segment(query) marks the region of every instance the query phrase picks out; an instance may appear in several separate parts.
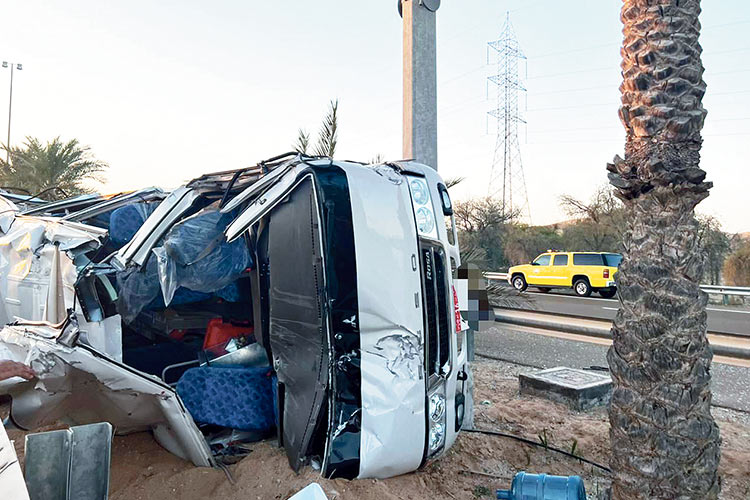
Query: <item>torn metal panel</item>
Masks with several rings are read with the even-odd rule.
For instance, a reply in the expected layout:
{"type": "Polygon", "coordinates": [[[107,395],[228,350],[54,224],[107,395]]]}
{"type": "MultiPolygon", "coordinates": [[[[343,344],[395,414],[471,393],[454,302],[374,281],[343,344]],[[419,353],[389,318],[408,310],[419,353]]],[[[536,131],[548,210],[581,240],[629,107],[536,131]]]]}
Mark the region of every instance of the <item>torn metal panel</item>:
{"type": "Polygon", "coordinates": [[[6,191],[0,189],[0,197],[12,203],[17,207],[19,212],[48,203],[47,201],[40,198],[34,197],[30,194],[19,194],[6,191]]]}
{"type": "Polygon", "coordinates": [[[131,192],[120,194],[81,210],[66,215],[61,219],[65,220],[81,222],[112,211],[120,207],[130,204],[141,202],[152,202],[161,201],[168,195],[159,188],[154,187],[150,187],[131,192]]]}
{"type": "Polygon", "coordinates": [[[2,422],[0,422],[0,498],[18,500],[29,500],[28,492],[25,484],[23,475],[13,444],[9,439],[2,422]]]}
{"type": "Polygon", "coordinates": [[[298,153],[294,152],[289,152],[265,160],[254,166],[245,168],[207,174],[192,180],[187,185],[187,187],[198,190],[205,193],[222,193],[225,195],[222,201],[223,202],[229,198],[229,194],[236,194],[263,178],[290,159],[298,157],[298,153]]]}
{"type": "Polygon", "coordinates": [[[225,213],[230,212],[238,207],[243,203],[250,200],[255,196],[267,189],[274,184],[283,176],[287,173],[292,166],[299,162],[299,158],[293,158],[280,165],[256,181],[230,200],[221,210],[225,213]]]}
{"type": "Polygon", "coordinates": [[[269,335],[274,367],[277,373],[280,390],[281,439],[291,466],[296,472],[305,464],[325,400],[329,380],[328,345],[328,333],[322,296],[324,292],[324,277],[319,223],[312,181],[308,179],[290,195],[288,201],[278,206],[271,215],[268,230],[268,264],[272,270],[270,276],[269,335]]]}
{"type": "Polygon", "coordinates": [[[13,202],[6,198],[0,195],[0,230],[3,233],[7,233],[11,226],[15,218],[15,214],[19,212],[19,208],[13,202]]]}
{"type": "Polygon", "coordinates": [[[49,282],[42,321],[53,323],[59,323],[64,320],[67,315],[65,303],[63,279],[60,258],[60,248],[56,245],[52,247],[52,257],[50,265],[50,271],[49,282]]]}
{"type": "Polygon", "coordinates": [[[108,499],[112,428],[109,423],[103,422],[58,430],[25,435],[25,466],[26,480],[31,498],[43,500],[72,500],[76,499],[103,500],[108,499]]]}
{"type": "MultiPolygon", "coordinates": [[[[99,246],[102,235],[107,234],[104,230],[72,222],[65,222],[52,218],[16,216],[9,230],[0,236],[0,323],[5,324],[18,320],[60,322],[67,316],[67,310],[76,304],[74,286],[78,278],[79,269],[73,259],[99,246]]],[[[83,321],[82,317],[81,328],[86,334],[83,339],[94,347],[118,360],[122,360],[121,325],[112,321],[83,321]]]]}
{"type": "Polygon", "coordinates": [[[153,430],[155,438],[171,452],[200,466],[209,466],[214,464],[208,445],[174,390],[155,377],[144,374],[104,356],[92,348],[79,344],[71,349],[53,340],[61,333],[53,328],[41,326],[7,326],[0,333],[0,341],[13,360],[28,364],[38,373],[38,378],[32,381],[17,383],[8,389],[13,399],[11,414],[13,421],[23,428],[36,428],[58,421],[79,424],[108,421],[122,434],[148,429],[153,430]]]}
{"type": "Polygon", "coordinates": [[[329,500],[322,488],[318,483],[311,483],[306,487],[301,490],[291,497],[289,500],[329,500]]]}
{"type": "Polygon", "coordinates": [[[292,165],[280,167],[256,184],[250,187],[243,193],[234,199],[222,211],[226,211],[239,205],[235,200],[244,201],[254,193],[258,195],[245,210],[230,224],[225,233],[228,241],[232,241],[254,224],[289,194],[297,185],[299,177],[308,166],[302,162],[292,165]],[[267,189],[259,194],[263,187],[267,189]]]}
{"type": "Polygon", "coordinates": [[[80,195],[60,200],[44,203],[30,208],[21,213],[28,216],[36,215],[61,216],[72,212],[77,211],[96,204],[107,198],[100,194],[93,193],[80,195]]]}

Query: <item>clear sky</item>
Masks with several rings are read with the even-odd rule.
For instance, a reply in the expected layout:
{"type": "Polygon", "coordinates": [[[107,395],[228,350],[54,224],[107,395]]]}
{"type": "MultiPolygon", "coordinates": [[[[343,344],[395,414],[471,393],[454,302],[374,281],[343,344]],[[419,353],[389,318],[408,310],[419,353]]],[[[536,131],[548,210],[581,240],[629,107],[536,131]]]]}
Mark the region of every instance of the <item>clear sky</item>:
{"type": "MultiPolygon", "coordinates": [[[[104,191],[115,191],[153,185],[172,187],[203,172],[247,166],[290,149],[300,126],[316,131],[331,98],[340,98],[339,158],[367,161],[379,153],[392,160],[401,158],[401,25],[394,0],[196,1],[0,0],[0,59],[23,63],[24,69],[15,76],[11,143],[19,143],[24,136],[77,138],[111,165],[104,191]]],[[[463,176],[468,179],[456,188],[454,198],[486,195],[495,139],[485,114],[493,105],[486,94],[486,43],[499,35],[507,10],[529,61],[522,68],[528,92],[520,105],[528,124],[519,132],[533,223],[544,224],[564,219],[557,202],[562,193],[585,198],[606,181],[605,163],[623,149],[624,133],[617,117],[621,31],[618,0],[443,0],[438,16],[439,170],[444,177],[463,176]]],[[[750,117],[750,4],[745,0],[704,0],[702,40],[708,90],[704,103],[708,110],[702,164],[716,188],[698,210],[718,217],[729,232],[750,231],[748,216],[750,117]]],[[[9,71],[0,67],[0,141],[5,142],[9,71]]]]}

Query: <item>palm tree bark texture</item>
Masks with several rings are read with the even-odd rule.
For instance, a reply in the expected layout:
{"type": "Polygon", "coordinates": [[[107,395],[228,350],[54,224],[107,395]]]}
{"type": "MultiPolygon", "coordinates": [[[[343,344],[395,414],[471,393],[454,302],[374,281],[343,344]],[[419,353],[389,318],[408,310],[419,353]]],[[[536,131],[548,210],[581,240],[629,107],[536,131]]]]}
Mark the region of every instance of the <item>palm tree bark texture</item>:
{"type": "Polygon", "coordinates": [[[620,118],[627,132],[625,155],[607,166],[609,178],[626,207],[627,217],[624,238],[624,259],[616,276],[621,304],[612,328],[613,344],[607,355],[614,385],[609,412],[613,478],[612,497],[616,499],[717,499],[720,489],[718,470],[721,442],[718,428],[711,415],[710,368],[712,357],[706,334],[706,295],[699,287],[704,258],[700,250],[694,209],[707,195],[713,183],[705,182],[706,173],[699,168],[702,129],[706,113],[701,101],[705,91],[699,34],[700,0],[624,0],[621,14],[624,30],[620,118]]]}

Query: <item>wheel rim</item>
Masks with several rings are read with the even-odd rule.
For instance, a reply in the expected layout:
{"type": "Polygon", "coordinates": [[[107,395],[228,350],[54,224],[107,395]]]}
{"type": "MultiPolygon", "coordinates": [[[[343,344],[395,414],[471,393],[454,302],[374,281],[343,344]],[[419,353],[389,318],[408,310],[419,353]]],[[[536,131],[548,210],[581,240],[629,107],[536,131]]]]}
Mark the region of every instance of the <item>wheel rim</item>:
{"type": "Polygon", "coordinates": [[[521,279],[520,278],[516,278],[514,281],[514,285],[516,289],[520,289],[523,287],[523,283],[521,279]]]}
{"type": "Polygon", "coordinates": [[[585,283],[579,282],[576,286],[576,291],[581,295],[586,293],[587,288],[585,283]]]}

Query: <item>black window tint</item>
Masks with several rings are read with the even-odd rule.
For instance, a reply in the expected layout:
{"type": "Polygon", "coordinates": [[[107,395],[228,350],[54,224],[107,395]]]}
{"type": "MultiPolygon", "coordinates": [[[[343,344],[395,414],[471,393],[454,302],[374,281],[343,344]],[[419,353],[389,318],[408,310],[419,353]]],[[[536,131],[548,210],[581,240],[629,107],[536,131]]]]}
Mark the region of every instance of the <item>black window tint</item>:
{"type": "Polygon", "coordinates": [[[587,266],[603,266],[604,264],[603,258],[601,254],[573,254],[573,261],[574,265],[587,266]]]}
{"type": "Polygon", "coordinates": [[[568,256],[566,255],[556,255],[554,259],[554,266],[566,266],[568,263],[568,256]]]}
{"type": "Polygon", "coordinates": [[[550,265],[551,256],[549,255],[541,255],[543,256],[538,257],[534,263],[537,265],[542,266],[546,266],[550,265]]]}
{"type": "Polygon", "coordinates": [[[622,260],[622,255],[613,253],[609,254],[604,254],[604,259],[607,266],[614,267],[619,267],[620,264],[622,260]]]}

